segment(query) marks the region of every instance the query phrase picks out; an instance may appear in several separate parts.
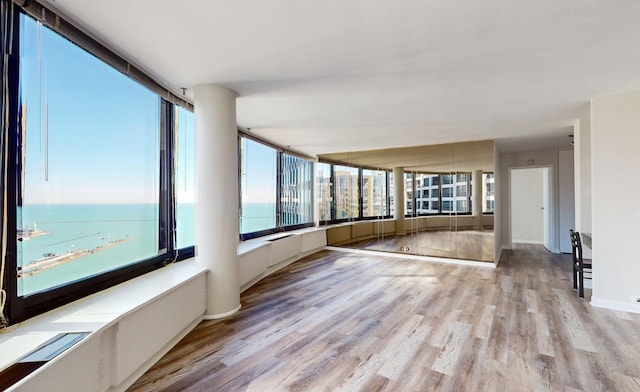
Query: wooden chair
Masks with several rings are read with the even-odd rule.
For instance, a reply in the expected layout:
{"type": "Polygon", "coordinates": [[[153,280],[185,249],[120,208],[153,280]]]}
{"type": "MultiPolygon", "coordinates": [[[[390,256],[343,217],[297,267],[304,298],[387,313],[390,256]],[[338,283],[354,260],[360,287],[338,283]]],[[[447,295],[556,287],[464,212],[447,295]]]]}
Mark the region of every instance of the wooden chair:
{"type": "Polygon", "coordinates": [[[570,229],[570,236],[572,245],[573,267],[573,283],[574,289],[578,289],[579,293],[579,297],[584,298],[584,276],[585,272],[591,274],[592,263],[585,263],[583,259],[582,245],[580,233],[570,229]]]}

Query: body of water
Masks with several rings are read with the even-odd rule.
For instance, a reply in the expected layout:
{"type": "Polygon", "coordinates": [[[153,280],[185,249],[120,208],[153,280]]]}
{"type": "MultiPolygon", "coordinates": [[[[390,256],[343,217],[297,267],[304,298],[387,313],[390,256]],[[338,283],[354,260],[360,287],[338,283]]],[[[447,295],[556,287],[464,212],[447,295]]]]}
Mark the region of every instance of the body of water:
{"type": "MultiPolygon", "coordinates": [[[[18,267],[27,266],[32,263],[63,255],[69,255],[68,260],[46,269],[23,277],[18,282],[18,294],[24,295],[44,290],[152,257],[158,255],[158,209],[156,205],[117,205],[28,205],[18,209],[18,228],[24,230],[36,230],[32,235],[23,237],[22,241],[18,241],[18,267]]],[[[178,246],[193,245],[195,236],[193,213],[193,205],[178,205],[178,215],[184,218],[178,220],[178,246]]]]}
{"type": "Polygon", "coordinates": [[[274,228],[276,224],[276,210],[275,203],[245,203],[242,207],[242,215],[240,221],[240,233],[249,233],[274,228]]]}
{"type": "MultiPolygon", "coordinates": [[[[63,255],[69,255],[68,260],[18,279],[18,295],[27,295],[91,276],[156,256],[158,252],[158,206],[149,204],[145,205],[134,204],[130,205],[113,204],[111,205],[28,205],[18,208],[18,229],[34,231],[33,235],[26,235],[18,243],[18,268],[63,255]]],[[[244,204],[240,228],[242,233],[252,232],[275,227],[275,204],[244,204]]],[[[178,204],[177,209],[177,248],[195,245],[195,206],[191,204],[178,204]]]]}

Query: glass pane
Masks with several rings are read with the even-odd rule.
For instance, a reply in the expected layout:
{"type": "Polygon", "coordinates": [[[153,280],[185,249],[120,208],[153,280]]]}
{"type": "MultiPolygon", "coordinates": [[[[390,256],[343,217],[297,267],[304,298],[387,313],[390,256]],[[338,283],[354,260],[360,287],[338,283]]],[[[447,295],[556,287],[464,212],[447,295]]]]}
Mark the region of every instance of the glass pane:
{"type": "Polygon", "coordinates": [[[482,177],[483,181],[483,190],[482,194],[483,200],[483,213],[493,213],[495,208],[495,192],[494,173],[483,173],[482,177]]]}
{"type": "Polygon", "coordinates": [[[276,171],[277,153],[275,149],[242,137],[241,142],[241,205],[240,230],[242,234],[255,232],[276,227],[276,171]]]}
{"type": "Polygon", "coordinates": [[[176,173],[176,197],[177,201],[176,212],[177,235],[176,248],[182,248],[195,245],[195,126],[193,113],[181,107],[176,107],[175,116],[175,128],[177,132],[177,143],[175,147],[176,173]]]}
{"type": "Polygon", "coordinates": [[[387,204],[386,181],[386,172],[384,171],[364,169],[363,172],[362,184],[363,190],[363,217],[383,216],[387,216],[387,204]]]}
{"type": "Polygon", "coordinates": [[[405,189],[405,215],[413,215],[413,173],[404,173],[405,189]]]}
{"type": "Polygon", "coordinates": [[[335,189],[335,199],[336,219],[359,218],[359,205],[358,201],[359,197],[358,192],[358,169],[353,167],[335,165],[334,167],[335,189]]]}
{"type": "Polygon", "coordinates": [[[18,255],[18,295],[28,295],[158,255],[159,208],[159,97],[32,19],[23,15],[21,37],[21,105],[23,130],[22,139],[22,194],[17,207],[18,255]]]}
{"type": "Polygon", "coordinates": [[[431,214],[435,214],[439,213],[439,194],[440,192],[438,184],[439,175],[433,174],[416,173],[416,187],[417,209],[417,215],[431,214]]]}
{"type": "Polygon", "coordinates": [[[316,181],[318,201],[319,217],[319,221],[328,221],[332,219],[331,212],[332,207],[331,186],[332,188],[331,179],[331,165],[326,163],[316,163],[316,181]]]}
{"type": "Polygon", "coordinates": [[[471,180],[471,175],[467,173],[462,173],[455,176],[455,200],[456,198],[455,211],[458,213],[466,213],[471,212],[470,205],[470,195],[469,188],[471,180]]]}
{"type": "Polygon", "coordinates": [[[313,162],[284,153],[282,155],[282,172],[281,176],[282,180],[281,198],[282,210],[282,225],[289,226],[313,222],[312,193],[313,171],[313,162]]]}

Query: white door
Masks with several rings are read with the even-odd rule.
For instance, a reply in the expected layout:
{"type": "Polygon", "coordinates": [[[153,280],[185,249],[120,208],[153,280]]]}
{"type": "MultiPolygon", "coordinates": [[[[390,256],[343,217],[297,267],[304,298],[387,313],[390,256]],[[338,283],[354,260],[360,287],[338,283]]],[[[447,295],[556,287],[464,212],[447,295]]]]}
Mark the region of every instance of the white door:
{"type": "Polygon", "coordinates": [[[544,244],[544,228],[543,191],[543,168],[517,168],[510,171],[511,175],[510,188],[511,207],[510,215],[511,243],[544,244]]]}

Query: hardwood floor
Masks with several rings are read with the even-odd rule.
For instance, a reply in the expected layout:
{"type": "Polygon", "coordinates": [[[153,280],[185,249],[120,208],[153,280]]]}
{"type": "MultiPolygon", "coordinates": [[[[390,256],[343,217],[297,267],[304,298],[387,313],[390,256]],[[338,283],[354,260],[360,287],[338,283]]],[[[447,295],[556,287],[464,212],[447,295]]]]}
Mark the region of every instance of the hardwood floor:
{"type": "Polygon", "coordinates": [[[221,322],[203,322],[133,385],[129,391],[496,391],[640,391],[640,315],[594,308],[589,305],[590,289],[582,300],[572,288],[570,255],[551,255],[538,246],[526,245],[505,254],[499,268],[461,266],[330,251],[323,251],[301,260],[263,280],[242,294],[242,311],[221,322]]]}
{"type": "Polygon", "coordinates": [[[366,240],[355,241],[343,246],[351,248],[431,256],[472,260],[494,262],[495,243],[493,230],[486,229],[480,230],[433,230],[410,233],[402,236],[388,235],[366,240]]]}

